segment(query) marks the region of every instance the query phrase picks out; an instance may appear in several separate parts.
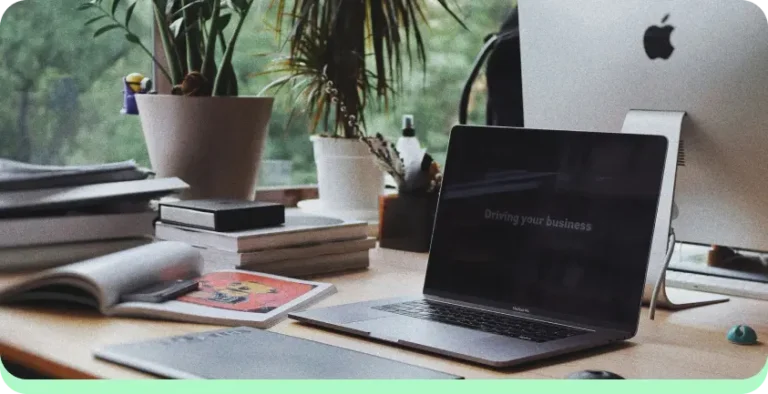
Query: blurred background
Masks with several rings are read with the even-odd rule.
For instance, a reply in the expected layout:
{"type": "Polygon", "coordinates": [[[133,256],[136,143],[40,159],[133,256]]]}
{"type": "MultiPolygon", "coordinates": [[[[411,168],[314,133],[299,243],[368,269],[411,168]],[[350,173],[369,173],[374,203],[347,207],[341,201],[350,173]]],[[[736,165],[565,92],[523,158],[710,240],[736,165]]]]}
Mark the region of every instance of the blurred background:
{"type": "MultiPolygon", "coordinates": [[[[138,117],[119,115],[122,104],[122,77],[133,72],[152,75],[152,62],[139,48],[127,42],[118,29],[93,40],[94,28],[84,25],[91,15],[75,10],[80,2],[72,0],[25,0],[14,5],[4,14],[0,23],[0,83],[6,93],[0,95],[0,157],[40,164],[80,164],[134,160],[145,166],[150,166],[138,117]]],[[[414,114],[419,138],[440,163],[444,162],[450,128],[458,120],[458,104],[464,83],[487,35],[498,31],[513,5],[513,0],[454,0],[454,8],[469,28],[463,29],[433,0],[425,13],[430,28],[423,32],[428,53],[427,74],[423,75],[419,66],[406,73],[404,89],[398,93],[396,101],[386,109],[373,103],[369,108],[366,131],[370,134],[381,133],[394,140],[399,134],[403,114],[414,114]]],[[[298,114],[289,123],[290,105],[287,98],[278,99],[272,118],[265,159],[259,180],[261,186],[314,185],[316,176],[307,118],[298,114]]],[[[276,76],[253,76],[266,69],[271,54],[281,53],[281,46],[274,32],[274,18],[268,9],[268,1],[264,1],[257,13],[251,15],[238,46],[235,63],[241,84],[241,95],[255,95],[276,76]]],[[[152,39],[151,11],[150,2],[139,2],[131,25],[134,31],[146,33],[140,38],[149,46],[152,39]]],[[[470,121],[483,124],[485,117],[484,76],[478,78],[471,104],[470,121]]]]}

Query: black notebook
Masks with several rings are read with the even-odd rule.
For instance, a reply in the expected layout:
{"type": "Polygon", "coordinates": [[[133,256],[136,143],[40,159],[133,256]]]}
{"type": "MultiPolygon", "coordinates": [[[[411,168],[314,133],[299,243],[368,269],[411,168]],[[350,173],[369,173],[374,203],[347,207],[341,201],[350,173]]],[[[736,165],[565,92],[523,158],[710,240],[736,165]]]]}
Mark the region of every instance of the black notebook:
{"type": "Polygon", "coordinates": [[[111,346],[97,350],[95,357],[162,377],[177,379],[216,379],[239,380],[292,379],[407,379],[412,380],[435,379],[461,379],[461,377],[358,352],[272,332],[242,327],[180,336],[135,343],[111,346]]]}
{"type": "Polygon", "coordinates": [[[193,201],[186,201],[162,203],[160,207],[160,218],[162,222],[205,229],[222,232],[230,232],[277,226],[285,224],[285,209],[283,205],[271,203],[233,200],[195,200],[193,201]]]}

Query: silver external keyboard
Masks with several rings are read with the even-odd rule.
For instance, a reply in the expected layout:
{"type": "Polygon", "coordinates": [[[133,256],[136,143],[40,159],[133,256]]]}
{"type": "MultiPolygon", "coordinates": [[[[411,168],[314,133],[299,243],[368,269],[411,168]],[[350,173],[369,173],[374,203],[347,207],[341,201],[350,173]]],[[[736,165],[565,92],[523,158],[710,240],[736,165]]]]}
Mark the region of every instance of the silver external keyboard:
{"type": "Polygon", "coordinates": [[[667,286],[681,289],[713,293],[739,297],[763,300],[768,300],[768,284],[758,282],[743,280],[726,278],[690,273],[674,271],[669,270],[666,275],[666,282],[667,286]]]}

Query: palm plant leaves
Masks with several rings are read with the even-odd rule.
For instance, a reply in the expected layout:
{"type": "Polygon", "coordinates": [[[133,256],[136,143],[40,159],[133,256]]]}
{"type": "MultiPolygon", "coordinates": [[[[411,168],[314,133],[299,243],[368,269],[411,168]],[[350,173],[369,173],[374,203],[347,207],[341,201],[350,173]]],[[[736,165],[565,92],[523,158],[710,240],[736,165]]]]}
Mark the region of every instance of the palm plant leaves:
{"type": "MultiPolygon", "coordinates": [[[[278,89],[284,85],[293,85],[293,90],[313,114],[312,128],[316,129],[322,121],[329,131],[339,132],[346,137],[354,137],[355,130],[346,124],[340,114],[340,105],[344,106],[364,124],[363,112],[369,100],[377,98],[387,105],[395,90],[392,85],[402,87],[404,54],[412,68],[414,59],[426,67],[426,51],[420,25],[426,22],[423,0],[270,0],[270,6],[278,9],[276,22],[278,38],[282,35],[281,27],[287,19],[292,27],[287,35],[290,57],[275,61],[276,70],[289,73],[289,77],[280,79],[270,86],[278,89]],[[338,88],[342,103],[335,106],[320,80],[326,75],[338,88]],[[368,67],[368,56],[372,58],[373,67],[368,67]]],[[[129,27],[138,0],[90,0],[78,6],[79,10],[99,13],[87,21],[88,25],[104,24],[96,29],[97,36],[120,29],[128,41],[141,47],[173,85],[180,85],[189,74],[200,72],[205,78],[194,77],[211,84],[210,89],[199,89],[195,91],[209,91],[216,95],[234,95],[238,93],[236,74],[232,66],[235,49],[244,21],[256,0],[151,0],[166,62],[162,64],[129,27]],[[234,32],[228,39],[223,32],[231,21],[236,21],[234,32]],[[117,15],[124,4],[125,16],[118,20],[117,15]],[[221,58],[217,64],[218,52],[221,58]]],[[[437,0],[459,23],[464,26],[445,0],[437,0]]]]}
{"type": "MultiPolygon", "coordinates": [[[[289,21],[291,28],[287,36],[289,58],[279,58],[274,64],[273,71],[286,72],[290,77],[278,79],[270,88],[280,88],[287,84],[300,85],[296,106],[306,106],[311,114],[311,128],[315,131],[323,120],[327,131],[349,138],[356,137],[354,129],[346,124],[338,109],[343,105],[364,124],[364,110],[369,100],[375,98],[388,106],[396,87],[402,88],[404,57],[408,58],[410,68],[415,60],[423,66],[422,72],[426,72],[426,49],[421,27],[427,21],[424,12],[425,0],[294,0],[291,6],[286,0],[271,0],[271,6],[277,9],[278,38],[283,34],[280,28],[285,20],[289,21]],[[321,80],[324,75],[330,79],[338,90],[341,102],[334,106],[333,99],[325,91],[321,80]],[[369,55],[372,59],[370,67],[368,60],[369,55]]],[[[445,0],[438,0],[439,4],[449,12],[460,24],[464,25],[445,0]]]]}

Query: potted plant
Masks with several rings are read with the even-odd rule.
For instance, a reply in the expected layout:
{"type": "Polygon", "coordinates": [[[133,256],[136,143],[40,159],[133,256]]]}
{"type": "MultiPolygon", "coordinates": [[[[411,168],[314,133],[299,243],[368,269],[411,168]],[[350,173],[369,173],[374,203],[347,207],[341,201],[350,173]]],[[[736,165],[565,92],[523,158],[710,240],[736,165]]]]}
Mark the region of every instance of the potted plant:
{"type": "MultiPolygon", "coordinates": [[[[384,193],[385,178],[370,151],[370,144],[363,143],[370,138],[363,131],[366,107],[374,99],[388,107],[397,88],[402,86],[404,58],[411,62],[413,58],[425,66],[426,54],[420,24],[425,23],[424,12],[426,0],[393,0],[389,1],[359,0],[295,0],[290,8],[284,1],[278,2],[278,22],[287,19],[290,24],[290,34],[287,38],[290,53],[276,59],[271,72],[284,73],[264,90],[279,89],[290,86],[289,92],[296,92],[295,106],[310,114],[313,145],[318,174],[320,210],[358,219],[375,220],[378,215],[379,196],[384,193]]],[[[440,4],[463,26],[444,0],[438,0],[440,4]]]]}
{"type": "Polygon", "coordinates": [[[99,26],[94,34],[94,38],[110,32],[120,32],[130,42],[142,48],[154,63],[156,73],[173,86],[171,94],[137,94],[135,97],[153,170],[161,177],[179,177],[191,186],[182,199],[221,198],[251,199],[254,195],[256,181],[274,100],[270,98],[252,97],[238,97],[238,81],[232,62],[242,27],[257,0],[152,0],[155,28],[162,44],[162,54],[155,55],[139,38],[129,25],[138,0],[92,0],[79,6],[79,10],[91,13],[93,17],[85,24],[99,26]],[[118,11],[122,2],[126,4],[122,16],[118,11]],[[234,27],[231,31],[226,29],[232,22],[234,27]]]}

